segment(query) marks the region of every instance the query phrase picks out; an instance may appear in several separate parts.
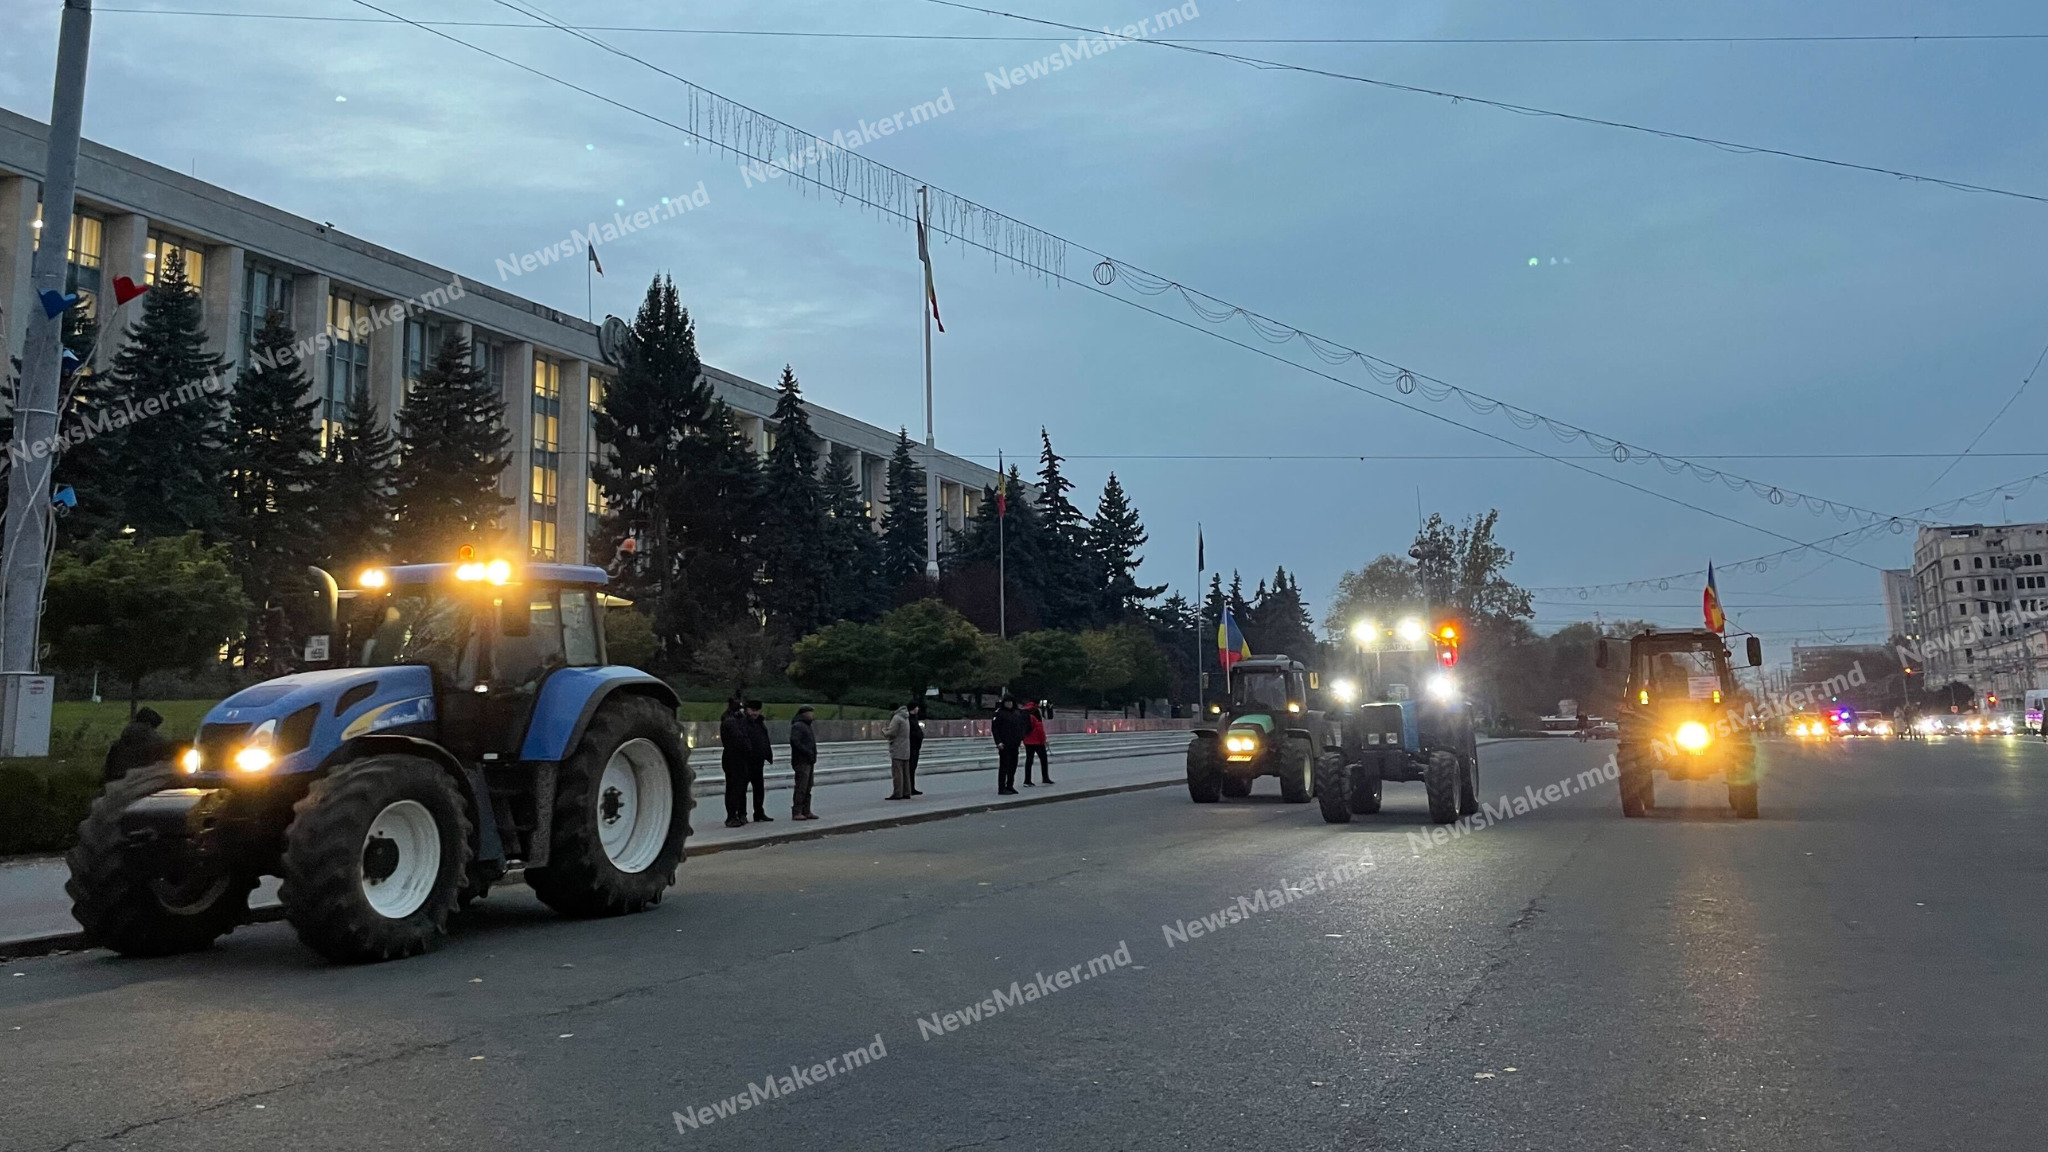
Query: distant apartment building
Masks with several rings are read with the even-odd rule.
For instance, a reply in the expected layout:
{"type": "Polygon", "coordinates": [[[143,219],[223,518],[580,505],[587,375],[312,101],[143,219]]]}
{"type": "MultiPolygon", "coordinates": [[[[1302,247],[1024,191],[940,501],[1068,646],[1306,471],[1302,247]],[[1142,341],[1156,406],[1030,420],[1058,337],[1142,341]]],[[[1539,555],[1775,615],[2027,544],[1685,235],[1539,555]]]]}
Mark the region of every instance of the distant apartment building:
{"type": "Polygon", "coordinates": [[[1903,636],[1909,639],[1916,639],[1922,634],[1918,599],[1913,595],[1913,571],[1909,568],[1882,570],[1881,575],[1887,624],[1887,637],[1903,636]]]}
{"type": "MultiPolygon", "coordinates": [[[[534,558],[583,560],[601,507],[589,465],[597,446],[589,415],[617,370],[618,337],[600,326],[118,151],[85,142],[78,165],[78,202],[68,238],[68,290],[81,295],[80,307],[106,318],[117,277],[147,285],[172,252],[180,254],[200,298],[209,350],[234,366],[244,363],[255,332],[270,310],[283,310],[300,340],[325,334],[326,347],[304,361],[322,425],[334,424],[355,394],[367,391],[386,420],[392,420],[447,333],[471,340],[477,362],[500,390],[513,443],[501,490],[514,501],[505,515],[534,558]]],[[[0,348],[18,357],[31,307],[31,255],[42,241],[40,208],[46,125],[0,109],[0,348]]],[[[876,521],[884,511],[887,465],[897,433],[814,405],[810,420],[829,457],[847,462],[876,521]]],[[[706,376],[761,453],[773,443],[776,390],[707,365],[706,376]]],[[[997,480],[993,470],[947,453],[933,456],[943,521],[957,530],[976,514],[983,491],[997,480]]],[[[119,339],[104,339],[97,363],[110,363],[119,339]]],[[[908,382],[892,382],[892,396],[913,396],[908,382]]]]}
{"type": "MultiPolygon", "coordinates": [[[[1930,686],[1957,680],[1984,691],[2016,696],[2026,688],[2037,687],[2032,652],[2048,651],[2039,635],[2048,623],[2048,522],[1993,525],[1926,526],[1917,531],[1908,593],[1914,599],[1916,619],[1901,606],[1900,624],[1912,619],[1918,629],[1898,628],[1909,635],[1917,634],[1930,686]]],[[[1887,572],[1887,608],[1889,617],[1894,588],[1887,572]]]]}

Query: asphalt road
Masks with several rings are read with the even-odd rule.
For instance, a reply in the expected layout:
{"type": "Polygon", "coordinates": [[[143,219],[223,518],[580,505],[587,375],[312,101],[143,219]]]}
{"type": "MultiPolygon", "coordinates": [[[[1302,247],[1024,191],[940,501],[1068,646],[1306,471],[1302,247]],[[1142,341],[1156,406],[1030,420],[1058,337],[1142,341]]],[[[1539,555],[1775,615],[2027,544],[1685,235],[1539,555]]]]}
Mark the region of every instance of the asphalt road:
{"type": "MultiPolygon", "coordinates": [[[[1169,788],[708,856],[685,865],[681,888],[655,913],[609,922],[563,923],[520,894],[493,895],[440,953],[391,965],[336,969],[314,960],[281,924],[242,929],[207,955],[133,963],[94,953],[13,961],[0,969],[0,1149],[876,1149],[1921,1149],[2035,1147],[2048,1113],[2043,1000],[2048,746],[2011,741],[1767,746],[1761,821],[1734,821],[1719,787],[1663,783],[1656,817],[1624,821],[1610,783],[1425,849],[1420,785],[1389,786],[1388,813],[1339,827],[1279,801],[1269,780],[1252,800],[1197,807],[1169,788]],[[878,1043],[883,1056],[726,1117],[698,1112],[756,1083],[878,1043]],[[1055,990],[934,1036],[917,1023],[1043,975],[1055,990]],[[1296,898],[1169,945],[1164,929],[1290,886],[1296,898]],[[1130,962],[1061,989],[1052,974],[1106,953],[1130,962]],[[1335,868],[1371,858],[1359,878],[1338,882],[1335,868]]],[[[1613,746],[1516,742],[1486,748],[1482,789],[1490,797],[1572,780],[1613,746]]]]}

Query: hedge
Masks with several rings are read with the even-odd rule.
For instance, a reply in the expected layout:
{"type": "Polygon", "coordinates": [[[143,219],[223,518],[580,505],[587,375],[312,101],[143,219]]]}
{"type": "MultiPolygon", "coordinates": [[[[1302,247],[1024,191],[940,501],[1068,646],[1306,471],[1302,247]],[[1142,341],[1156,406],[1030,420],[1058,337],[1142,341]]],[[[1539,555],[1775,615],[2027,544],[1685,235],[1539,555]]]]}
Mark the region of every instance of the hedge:
{"type": "Polygon", "coordinates": [[[100,788],[99,773],[90,769],[68,768],[45,772],[17,765],[0,765],[0,856],[25,853],[60,852],[68,849],[100,788]]]}

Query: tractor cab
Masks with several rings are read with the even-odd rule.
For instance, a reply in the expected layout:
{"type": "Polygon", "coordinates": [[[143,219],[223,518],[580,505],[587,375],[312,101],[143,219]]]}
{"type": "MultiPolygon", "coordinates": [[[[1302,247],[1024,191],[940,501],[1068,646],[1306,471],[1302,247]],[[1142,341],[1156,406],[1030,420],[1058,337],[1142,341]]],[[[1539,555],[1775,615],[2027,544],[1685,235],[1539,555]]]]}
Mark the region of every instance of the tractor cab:
{"type": "MultiPolygon", "coordinates": [[[[1720,633],[1704,629],[1664,631],[1650,628],[1628,640],[1628,679],[1619,710],[1618,782],[1625,816],[1645,816],[1655,805],[1654,773],[1661,771],[1672,780],[1726,779],[1731,804],[1739,818],[1754,818],[1757,813],[1756,749],[1742,713],[1742,692],[1735,678],[1731,653],[1720,633]]],[[[1746,642],[1747,663],[1753,668],[1762,665],[1761,641],[1752,635],[1746,642]]],[[[1609,643],[1603,638],[1596,649],[1596,665],[1605,669],[1610,660],[1609,643]]]]}

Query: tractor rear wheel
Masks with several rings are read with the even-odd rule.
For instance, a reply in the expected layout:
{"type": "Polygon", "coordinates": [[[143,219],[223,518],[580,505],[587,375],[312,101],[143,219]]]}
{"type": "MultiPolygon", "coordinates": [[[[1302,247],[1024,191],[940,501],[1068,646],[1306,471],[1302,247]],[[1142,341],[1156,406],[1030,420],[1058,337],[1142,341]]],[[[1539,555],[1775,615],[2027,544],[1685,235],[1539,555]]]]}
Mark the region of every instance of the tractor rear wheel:
{"type": "Polygon", "coordinates": [[[1315,756],[1311,742],[1299,737],[1288,738],[1281,757],[1280,778],[1283,802],[1297,804],[1308,803],[1313,797],[1315,786],[1315,756]]]}
{"type": "Polygon", "coordinates": [[[1617,749],[1618,784],[1624,816],[1633,818],[1647,815],[1654,803],[1654,783],[1650,769],[1643,763],[1638,749],[1624,745],[1617,749]]]}
{"type": "Polygon", "coordinates": [[[552,819],[552,841],[546,867],[527,870],[526,881],[540,899],[559,913],[575,916],[604,916],[638,912],[659,904],[684,854],[693,777],[674,711],[651,697],[632,695],[610,699],[598,709],[572,755],[562,762],[557,780],[552,819]]]}
{"type": "Polygon", "coordinates": [[[1461,758],[1462,769],[1460,777],[1459,794],[1459,815],[1468,816],[1478,813],[1480,806],[1478,795],[1478,770],[1479,760],[1476,750],[1469,756],[1461,758]]]}
{"type": "Polygon", "coordinates": [[[1368,754],[1367,761],[1355,769],[1356,775],[1350,784],[1349,799],[1353,814],[1375,814],[1381,810],[1383,786],[1376,757],[1368,754]]]}
{"type": "Polygon", "coordinates": [[[1329,823],[1349,823],[1353,814],[1350,793],[1350,768],[1340,752],[1326,752],[1317,761],[1314,787],[1323,818],[1329,823]]]}
{"type": "Polygon", "coordinates": [[[471,826],[467,802],[446,769],[422,757],[393,754],[374,756],[343,766],[318,782],[295,804],[283,855],[281,896],[287,916],[303,942],[327,958],[339,962],[383,961],[435,950],[446,938],[448,921],[457,907],[469,857],[471,826]]]}
{"type": "Polygon", "coordinates": [[[1438,751],[1431,754],[1425,772],[1425,783],[1430,817],[1433,823],[1446,824],[1456,820],[1459,813],[1458,794],[1463,773],[1460,758],[1450,751],[1438,751]]]}
{"type": "Polygon", "coordinates": [[[1225,772],[1220,775],[1219,787],[1222,796],[1229,798],[1243,798],[1251,795],[1256,779],[1252,776],[1239,776],[1225,772]]]}
{"type": "Polygon", "coordinates": [[[233,929],[246,916],[249,894],[256,884],[255,876],[237,873],[224,866],[195,870],[189,875],[167,875],[130,851],[121,828],[121,813],[134,802],[177,784],[169,764],[132,772],[108,785],[79,827],[76,845],[65,855],[70,874],[65,887],[73,902],[72,912],[90,941],[131,957],[157,957],[203,949],[233,929]]]}
{"type": "Polygon", "coordinates": [[[1191,741],[1186,757],[1187,787],[1194,803],[1217,803],[1226,782],[1216,738],[1198,737],[1191,741]]]}

